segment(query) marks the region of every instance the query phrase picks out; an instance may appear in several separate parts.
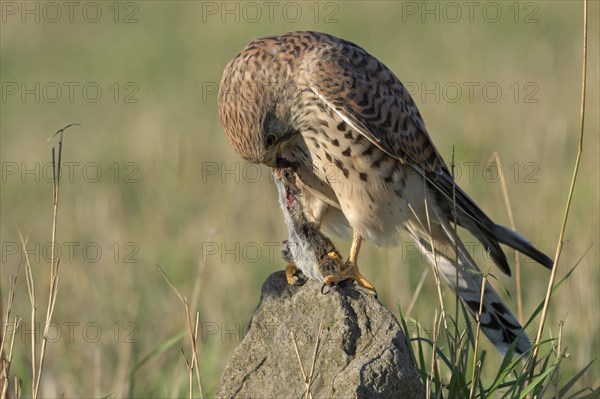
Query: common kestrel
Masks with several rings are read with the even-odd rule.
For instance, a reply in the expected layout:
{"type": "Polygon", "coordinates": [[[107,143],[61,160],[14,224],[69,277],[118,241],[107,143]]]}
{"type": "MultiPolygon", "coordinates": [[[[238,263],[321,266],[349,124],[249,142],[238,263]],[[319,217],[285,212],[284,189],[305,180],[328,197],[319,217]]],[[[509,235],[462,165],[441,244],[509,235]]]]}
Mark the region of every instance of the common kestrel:
{"type": "MultiPolygon", "coordinates": [[[[290,167],[295,170],[305,212],[314,224],[343,234],[351,228],[353,240],[344,278],[349,277],[368,288],[374,288],[358,272],[357,258],[363,238],[380,245],[397,243],[400,230],[406,232],[473,313],[482,309],[481,328],[501,352],[517,339],[517,352],[525,352],[532,346],[519,323],[489,284],[485,286],[485,295],[480,306],[482,276],[479,268],[467,251],[453,227],[454,220],[479,240],[502,271],[510,276],[509,265],[500,244],[506,244],[551,269],[553,262],[516,232],[494,223],[453,180],[450,172],[431,140],[415,103],[398,78],[380,61],[355,44],[326,34],[313,32],[295,32],[253,40],[226,65],[219,89],[218,106],[222,125],[231,145],[246,160],[278,168],[290,167]]],[[[338,276],[329,276],[329,282],[339,281],[338,276]]]]}

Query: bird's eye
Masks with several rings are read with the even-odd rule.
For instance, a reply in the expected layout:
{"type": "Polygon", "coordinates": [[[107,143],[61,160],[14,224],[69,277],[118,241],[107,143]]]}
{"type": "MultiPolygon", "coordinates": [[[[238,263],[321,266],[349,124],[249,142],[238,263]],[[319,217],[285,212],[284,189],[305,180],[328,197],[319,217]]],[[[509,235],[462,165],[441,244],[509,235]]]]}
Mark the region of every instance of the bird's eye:
{"type": "Polygon", "coordinates": [[[266,137],[266,145],[270,147],[271,146],[275,144],[276,140],[276,136],[272,134],[268,134],[266,137]]]}

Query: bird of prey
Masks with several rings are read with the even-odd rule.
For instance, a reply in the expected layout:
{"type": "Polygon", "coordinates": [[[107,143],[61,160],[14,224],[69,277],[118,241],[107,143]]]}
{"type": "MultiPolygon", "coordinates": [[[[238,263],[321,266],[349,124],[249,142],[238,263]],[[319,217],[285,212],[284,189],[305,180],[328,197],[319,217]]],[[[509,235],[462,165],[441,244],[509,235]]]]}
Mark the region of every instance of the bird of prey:
{"type": "Polygon", "coordinates": [[[454,181],[451,173],[430,138],[419,110],[403,84],[382,62],[354,43],[326,34],[314,32],[293,32],[277,36],[254,39],[224,69],[218,95],[218,108],[221,122],[230,144],[246,161],[265,164],[274,168],[294,168],[296,175],[304,210],[314,224],[343,234],[352,230],[352,246],[344,271],[328,277],[325,281],[333,283],[350,277],[368,288],[374,288],[359,272],[357,260],[362,240],[366,239],[380,246],[398,243],[400,231],[405,231],[474,315],[482,310],[480,318],[482,330],[499,351],[504,351],[516,340],[516,351],[522,354],[532,347],[519,323],[489,284],[485,288],[482,305],[480,301],[483,279],[479,268],[467,251],[454,228],[454,221],[479,240],[503,273],[510,275],[510,268],[500,244],[506,244],[551,269],[553,261],[535,248],[521,235],[492,221],[454,181]]]}

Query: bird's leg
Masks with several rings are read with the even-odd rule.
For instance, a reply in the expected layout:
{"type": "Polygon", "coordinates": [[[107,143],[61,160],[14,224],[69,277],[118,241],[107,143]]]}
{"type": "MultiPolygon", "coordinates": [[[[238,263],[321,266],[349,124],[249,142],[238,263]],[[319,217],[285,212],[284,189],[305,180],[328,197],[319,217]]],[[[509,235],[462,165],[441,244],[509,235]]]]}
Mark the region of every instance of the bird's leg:
{"type": "Polygon", "coordinates": [[[358,234],[353,234],[353,239],[349,257],[346,263],[346,265],[351,264],[357,265],[357,262],[359,253],[363,238],[358,234]]]}
{"type": "Polygon", "coordinates": [[[363,237],[355,233],[353,237],[352,245],[349,258],[347,260],[343,269],[337,273],[326,276],[324,280],[325,284],[334,284],[349,279],[355,280],[359,285],[375,292],[375,289],[373,285],[361,275],[358,266],[357,261],[363,237]]]}

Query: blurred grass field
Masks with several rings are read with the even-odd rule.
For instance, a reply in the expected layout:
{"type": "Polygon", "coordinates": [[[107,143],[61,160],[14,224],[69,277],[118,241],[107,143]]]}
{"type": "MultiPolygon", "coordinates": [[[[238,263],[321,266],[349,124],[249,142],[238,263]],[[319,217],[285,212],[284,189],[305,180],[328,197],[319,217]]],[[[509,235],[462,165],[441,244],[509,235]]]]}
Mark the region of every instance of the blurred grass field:
{"type": "MultiPolygon", "coordinates": [[[[264,3],[143,1],[76,3],[72,21],[64,7],[60,18],[44,3],[3,2],[0,46],[2,191],[0,196],[2,261],[0,285],[4,308],[10,280],[21,260],[17,227],[29,236],[28,249],[36,281],[39,315],[45,314],[48,286],[48,261],[52,214],[51,145],[46,139],[69,122],[81,123],[65,132],[63,179],[60,196],[58,240],[62,253],[53,342],[48,346],[41,391],[43,397],[170,397],[187,395],[187,373],[179,348],[188,344],[185,338],[140,365],[141,360],[186,328],[183,308],[154,265],[159,264],[200,314],[200,366],[205,395],[213,395],[230,354],[242,338],[266,276],[284,266],[277,243],[287,237],[268,169],[243,163],[228,145],[218,120],[215,91],[226,63],[252,38],[297,30],[319,30],[356,42],[389,66],[412,92],[440,154],[449,162],[453,153],[460,172],[458,182],[499,224],[509,224],[496,169],[488,164],[494,151],[500,154],[518,231],[553,257],[576,154],[580,108],[582,9],[580,2],[476,2],[471,16],[465,5],[452,8],[441,2],[276,2],[271,10],[264,3]]],[[[590,2],[588,85],[585,148],[558,272],[559,279],[590,248],[573,275],[552,299],[546,337],[557,337],[559,321],[565,320],[564,341],[570,355],[560,368],[567,377],[600,355],[599,186],[599,2],[590,2]]],[[[426,264],[410,245],[384,249],[366,244],[361,255],[361,272],[377,286],[381,300],[389,309],[407,308],[426,264]]],[[[18,331],[12,372],[23,379],[26,395],[31,385],[30,307],[24,275],[21,269],[13,313],[25,317],[18,331]]],[[[543,300],[550,272],[527,260],[522,266],[524,317],[543,300]]],[[[438,296],[431,273],[410,316],[426,323],[433,318],[438,296]]],[[[515,279],[497,277],[511,294],[507,304],[516,312],[515,279]]],[[[600,381],[600,366],[597,361],[580,384],[597,386],[600,381]]],[[[350,243],[334,238],[345,254],[350,243]]],[[[484,258],[481,247],[474,246],[475,257],[484,258]]],[[[500,358],[487,343],[490,358],[500,358]]]]}

